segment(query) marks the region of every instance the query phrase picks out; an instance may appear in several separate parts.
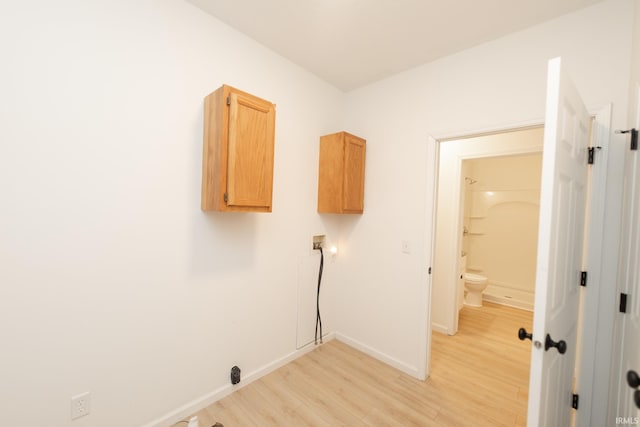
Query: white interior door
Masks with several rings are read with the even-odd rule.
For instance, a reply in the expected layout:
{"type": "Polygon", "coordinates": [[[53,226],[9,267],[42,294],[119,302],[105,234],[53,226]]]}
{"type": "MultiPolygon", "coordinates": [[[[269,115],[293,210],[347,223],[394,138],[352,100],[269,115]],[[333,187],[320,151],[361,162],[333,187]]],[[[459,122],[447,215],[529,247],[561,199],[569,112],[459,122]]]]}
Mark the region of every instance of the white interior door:
{"type": "Polygon", "coordinates": [[[581,99],[571,82],[562,70],[560,57],[549,61],[543,156],[536,279],[528,413],[528,426],[569,426],[571,422],[572,401],[579,305],[580,275],[582,268],[584,231],[587,185],[587,158],[589,141],[590,119],[581,99]],[[557,347],[549,346],[555,342],[557,347]]]}
{"type": "Polygon", "coordinates": [[[640,153],[630,150],[627,154],[625,169],[625,199],[623,223],[623,231],[620,255],[621,259],[619,275],[619,289],[621,293],[626,295],[626,312],[618,314],[616,342],[620,343],[620,352],[613,356],[619,358],[612,373],[613,382],[617,381],[618,385],[613,398],[616,400],[615,417],[616,424],[640,424],[640,379],[634,381],[627,378],[630,372],[640,375],[640,220],[640,153]],[[623,421],[616,418],[623,418],[623,421]]]}

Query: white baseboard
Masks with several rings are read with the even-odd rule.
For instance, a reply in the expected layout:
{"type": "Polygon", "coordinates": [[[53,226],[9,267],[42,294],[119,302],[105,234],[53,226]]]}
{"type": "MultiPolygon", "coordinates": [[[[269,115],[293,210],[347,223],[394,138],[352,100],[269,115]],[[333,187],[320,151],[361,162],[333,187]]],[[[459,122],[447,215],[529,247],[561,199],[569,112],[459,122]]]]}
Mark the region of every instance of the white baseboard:
{"type": "Polygon", "coordinates": [[[447,327],[446,326],[435,323],[432,323],[431,328],[432,326],[432,331],[438,332],[444,334],[449,335],[449,331],[447,327]]]}
{"type": "MultiPolygon", "coordinates": [[[[143,426],[144,427],[164,427],[171,426],[206,407],[225,397],[235,391],[266,375],[292,361],[313,350],[316,346],[312,343],[292,352],[287,355],[251,372],[247,375],[243,375],[242,382],[237,385],[228,384],[210,392],[194,400],[143,426]]],[[[336,338],[336,333],[330,333],[325,335],[323,340],[327,342],[336,338]]]]}
{"type": "MultiPolygon", "coordinates": [[[[241,384],[235,385],[228,384],[210,392],[194,400],[143,426],[144,427],[164,427],[171,426],[180,421],[223,398],[235,391],[268,374],[277,369],[313,350],[316,346],[311,343],[244,376],[241,384]]],[[[388,355],[343,334],[333,332],[328,334],[324,337],[324,341],[327,342],[336,339],[367,354],[368,355],[385,363],[415,378],[419,378],[419,373],[417,368],[400,361],[388,355]]],[[[436,324],[432,328],[437,331],[436,324]]]]}
{"type": "Polygon", "coordinates": [[[532,303],[516,300],[488,294],[483,295],[483,300],[489,302],[529,311],[533,311],[533,305],[532,303]]]}
{"type": "Polygon", "coordinates": [[[336,339],[344,343],[365,353],[370,356],[383,362],[415,378],[420,379],[418,369],[414,366],[409,365],[394,358],[373,348],[368,346],[345,335],[340,333],[336,333],[336,339]]]}

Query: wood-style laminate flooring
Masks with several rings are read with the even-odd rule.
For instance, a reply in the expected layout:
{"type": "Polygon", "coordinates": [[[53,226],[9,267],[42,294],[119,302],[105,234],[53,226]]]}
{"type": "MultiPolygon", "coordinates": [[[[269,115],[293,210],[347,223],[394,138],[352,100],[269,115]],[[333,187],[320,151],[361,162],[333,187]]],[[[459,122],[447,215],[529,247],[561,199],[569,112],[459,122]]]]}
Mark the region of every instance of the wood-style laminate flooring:
{"type": "Polygon", "coordinates": [[[458,334],[451,336],[433,333],[432,344],[431,375],[425,382],[417,380],[336,340],[325,344],[198,412],[200,427],[210,427],[217,421],[226,427],[305,426],[438,426],[526,426],[530,342],[520,342],[516,336],[519,326],[531,330],[533,313],[486,302],[482,308],[462,308],[458,334]]]}

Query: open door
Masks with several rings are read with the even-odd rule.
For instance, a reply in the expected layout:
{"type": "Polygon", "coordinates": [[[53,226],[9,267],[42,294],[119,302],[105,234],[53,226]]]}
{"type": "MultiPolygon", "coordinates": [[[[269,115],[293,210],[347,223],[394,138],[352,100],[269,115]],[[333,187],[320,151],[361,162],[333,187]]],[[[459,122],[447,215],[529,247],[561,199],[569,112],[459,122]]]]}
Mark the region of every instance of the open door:
{"type": "MultiPolygon", "coordinates": [[[[640,175],[640,153],[636,150],[629,150],[626,154],[623,218],[623,231],[620,256],[621,260],[618,279],[619,299],[619,310],[615,343],[619,344],[620,351],[613,354],[617,357],[612,374],[614,382],[618,386],[613,391],[614,414],[616,424],[640,424],[640,238],[640,175]]],[[[640,107],[640,92],[638,103],[640,107]]],[[[640,124],[639,119],[636,126],[640,124]]]]}
{"type": "MultiPolygon", "coordinates": [[[[554,427],[571,425],[572,400],[578,323],[580,282],[581,277],[588,173],[587,163],[590,126],[590,118],[579,95],[561,68],[560,57],[549,61],[543,157],[534,314],[527,426],[531,427],[544,426],[554,427]]],[[[521,340],[526,336],[521,330],[521,340]]]]}

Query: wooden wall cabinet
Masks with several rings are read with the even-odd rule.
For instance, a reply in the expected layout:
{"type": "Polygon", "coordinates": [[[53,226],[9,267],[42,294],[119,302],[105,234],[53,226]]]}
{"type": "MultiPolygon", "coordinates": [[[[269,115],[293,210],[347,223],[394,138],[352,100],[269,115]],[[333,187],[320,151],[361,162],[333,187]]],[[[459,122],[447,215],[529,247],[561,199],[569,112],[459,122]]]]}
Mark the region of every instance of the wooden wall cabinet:
{"type": "Polygon", "coordinates": [[[207,211],[272,212],[273,169],[275,124],[275,104],[229,86],[224,85],[205,98],[204,113],[204,135],[201,209],[207,211]]]}
{"type": "Polygon", "coordinates": [[[364,187],[366,140],[346,132],[339,132],[333,134],[322,136],[320,140],[318,193],[318,213],[341,213],[362,214],[364,207],[364,187]]]}

